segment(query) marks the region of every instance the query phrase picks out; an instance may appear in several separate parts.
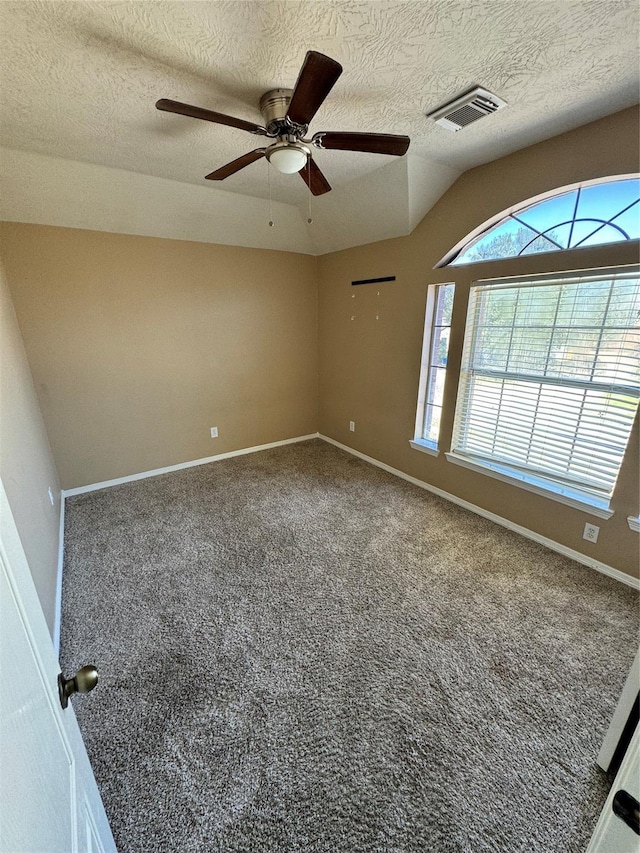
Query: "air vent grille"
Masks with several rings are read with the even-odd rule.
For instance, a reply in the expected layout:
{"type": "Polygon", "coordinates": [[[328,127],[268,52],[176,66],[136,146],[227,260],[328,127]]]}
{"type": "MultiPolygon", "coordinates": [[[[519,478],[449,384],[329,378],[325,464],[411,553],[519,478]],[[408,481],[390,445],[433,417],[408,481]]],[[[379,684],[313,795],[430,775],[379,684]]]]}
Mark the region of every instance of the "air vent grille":
{"type": "Polygon", "coordinates": [[[478,120],[497,111],[506,105],[506,102],[486,90],[479,88],[475,88],[461,97],[450,102],[434,111],[427,113],[427,117],[432,118],[441,126],[452,131],[457,131],[478,120]]]}

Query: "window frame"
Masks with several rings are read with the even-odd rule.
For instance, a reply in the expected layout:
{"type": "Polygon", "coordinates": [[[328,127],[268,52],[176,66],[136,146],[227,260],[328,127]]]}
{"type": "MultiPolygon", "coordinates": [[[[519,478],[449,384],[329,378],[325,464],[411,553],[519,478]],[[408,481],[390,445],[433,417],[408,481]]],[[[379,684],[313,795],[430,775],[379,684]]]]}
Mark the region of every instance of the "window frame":
{"type": "MultiPolygon", "coordinates": [[[[613,491],[608,498],[588,492],[551,476],[525,471],[502,461],[482,459],[457,452],[455,445],[445,454],[448,461],[564,504],[577,508],[604,519],[610,518],[614,513],[610,506],[613,491]]],[[[511,283],[516,287],[520,283],[549,284],[562,279],[567,280],[593,277],[621,275],[640,275],[640,264],[591,269],[575,269],[538,275],[522,275],[476,280],[471,283],[471,288],[489,286],[493,284],[505,286],[511,283]]],[[[459,413],[464,403],[465,390],[462,373],[462,368],[467,350],[474,333],[472,311],[472,301],[470,297],[465,326],[465,341],[454,418],[454,442],[459,413]]]]}
{"type": "MultiPolygon", "coordinates": [[[[437,324],[438,308],[440,293],[444,293],[444,288],[449,287],[453,288],[453,297],[455,301],[455,282],[447,281],[428,285],[427,294],[418,396],[414,433],[414,437],[409,443],[412,448],[430,455],[438,456],[440,452],[440,430],[436,441],[424,438],[424,431],[427,420],[428,409],[435,404],[429,403],[430,380],[432,368],[437,367],[444,372],[446,388],[448,364],[443,368],[432,363],[432,346],[434,341],[436,329],[452,328],[451,317],[448,324],[437,324]]],[[[438,405],[442,413],[444,405],[438,405]]],[[[453,315],[453,303],[451,313],[453,315]]]]}

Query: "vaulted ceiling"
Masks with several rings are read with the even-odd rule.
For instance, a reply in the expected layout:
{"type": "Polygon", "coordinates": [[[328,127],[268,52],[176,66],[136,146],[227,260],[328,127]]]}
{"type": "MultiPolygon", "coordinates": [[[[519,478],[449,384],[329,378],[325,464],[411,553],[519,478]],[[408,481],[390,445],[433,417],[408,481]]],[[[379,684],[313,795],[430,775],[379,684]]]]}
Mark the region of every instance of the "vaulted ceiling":
{"type": "Polygon", "coordinates": [[[0,5],[0,168],[3,218],[290,250],[317,254],[408,233],[463,171],[638,102],[638,0],[599,3],[591,0],[368,0],[281,0],[168,2],[4,0],[0,5]],[[257,102],[267,89],[293,86],[307,50],[313,49],[337,59],[345,70],[314,119],[309,131],[346,130],[408,134],[412,140],[404,158],[339,151],[314,151],[314,157],[335,189],[312,200],[309,226],[309,193],[298,175],[281,175],[263,159],[217,185],[203,179],[208,172],[259,146],[260,139],[241,130],[156,111],[157,98],[172,98],[262,124],[257,102]],[[507,101],[507,108],[453,135],[425,117],[425,113],[478,84],[507,101]]]}

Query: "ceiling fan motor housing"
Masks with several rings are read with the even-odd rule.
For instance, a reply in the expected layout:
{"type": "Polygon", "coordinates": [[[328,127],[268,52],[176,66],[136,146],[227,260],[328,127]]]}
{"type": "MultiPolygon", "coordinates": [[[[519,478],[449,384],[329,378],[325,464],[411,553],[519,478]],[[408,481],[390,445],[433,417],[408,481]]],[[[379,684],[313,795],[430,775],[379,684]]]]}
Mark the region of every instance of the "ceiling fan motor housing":
{"type": "Polygon", "coordinates": [[[297,125],[287,118],[287,112],[294,91],[286,88],[277,88],[267,92],[261,97],[259,105],[266,129],[269,136],[278,137],[285,135],[290,135],[300,138],[306,133],[307,125],[297,125]]]}

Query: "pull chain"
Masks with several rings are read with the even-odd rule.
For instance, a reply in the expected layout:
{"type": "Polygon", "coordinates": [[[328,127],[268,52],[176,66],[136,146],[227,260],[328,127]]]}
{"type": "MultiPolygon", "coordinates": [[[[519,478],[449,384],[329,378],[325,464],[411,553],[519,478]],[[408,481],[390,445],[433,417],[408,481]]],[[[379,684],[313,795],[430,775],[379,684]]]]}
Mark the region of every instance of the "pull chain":
{"type": "Polygon", "coordinates": [[[269,221],[268,223],[269,227],[274,227],[272,203],[271,180],[271,176],[270,165],[267,160],[268,180],[269,204],[269,221]]]}
{"type": "Polygon", "coordinates": [[[311,157],[309,156],[307,160],[308,180],[309,189],[308,196],[308,219],[307,221],[310,225],[313,221],[312,217],[311,202],[311,198],[312,194],[311,189],[311,173],[310,169],[311,157]]]}

